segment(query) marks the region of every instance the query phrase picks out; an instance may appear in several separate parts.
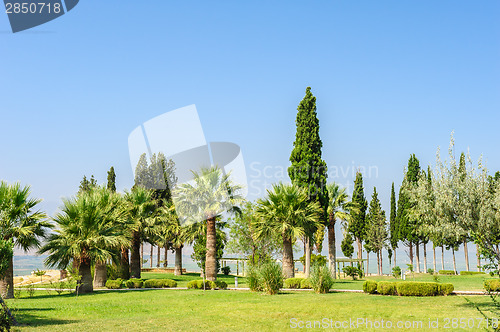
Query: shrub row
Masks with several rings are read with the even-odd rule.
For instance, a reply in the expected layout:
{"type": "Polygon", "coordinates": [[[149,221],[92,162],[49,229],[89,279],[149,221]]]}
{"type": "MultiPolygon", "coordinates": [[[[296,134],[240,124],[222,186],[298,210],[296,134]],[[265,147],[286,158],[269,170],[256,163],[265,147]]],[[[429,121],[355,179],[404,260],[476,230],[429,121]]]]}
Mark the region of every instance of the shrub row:
{"type": "Polygon", "coordinates": [[[373,294],[377,293],[383,295],[415,296],[426,296],[449,295],[453,292],[454,288],[453,284],[446,283],[442,284],[433,282],[415,282],[411,281],[405,282],[392,282],[384,281],[376,282],[368,279],[363,285],[363,291],[366,293],[373,294]]]}
{"type": "Polygon", "coordinates": [[[482,272],[474,271],[460,271],[460,275],[472,275],[485,274],[487,273],[480,271],[482,272]]]}
{"type": "Polygon", "coordinates": [[[451,270],[440,270],[439,269],[438,274],[445,275],[455,275],[455,271],[451,270]]]}
{"type": "Polygon", "coordinates": [[[310,282],[309,279],[303,278],[289,278],[284,281],[284,288],[295,289],[311,289],[312,287],[310,282]]]}
{"type": "Polygon", "coordinates": [[[489,279],[484,281],[484,287],[486,291],[489,291],[496,292],[500,291],[500,279],[489,279]]]}
{"type": "Polygon", "coordinates": [[[189,282],[188,281],[187,288],[190,289],[204,289],[208,290],[213,289],[227,289],[228,286],[227,283],[221,280],[216,280],[215,282],[207,280],[205,281],[205,285],[203,280],[193,280],[189,282]]]}
{"type": "Polygon", "coordinates": [[[106,282],[105,286],[109,289],[119,289],[125,286],[128,288],[172,288],[177,287],[177,282],[173,280],[169,279],[151,279],[147,280],[137,279],[124,280],[119,278],[114,280],[110,279],[106,282]]]}

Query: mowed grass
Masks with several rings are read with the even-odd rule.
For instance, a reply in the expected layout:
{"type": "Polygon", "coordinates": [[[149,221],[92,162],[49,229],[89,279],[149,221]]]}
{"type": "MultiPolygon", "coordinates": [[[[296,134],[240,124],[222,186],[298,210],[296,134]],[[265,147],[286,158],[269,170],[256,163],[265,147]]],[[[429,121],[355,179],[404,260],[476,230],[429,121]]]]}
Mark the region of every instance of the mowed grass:
{"type": "MultiPolygon", "coordinates": [[[[446,318],[470,318],[477,320],[483,318],[475,307],[469,304],[464,296],[430,297],[406,297],[371,295],[360,293],[340,293],[318,294],[310,292],[288,292],[273,296],[246,291],[167,290],[144,290],[100,291],[93,294],[76,296],[71,294],[49,295],[44,291],[36,292],[34,297],[9,300],[7,302],[22,325],[19,331],[230,331],[275,331],[290,330],[292,322],[320,321],[324,319],[336,321],[356,320],[360,318],[373,321],[410,322],[422,322],[420,330],[427,330],[429,319],[434,320],[438,319],[442,328],[446,318]]],[[[467,297],[486,308],[488,304],[488,297],[484,296],[467,297]]],[[[356,330],[374,330],[362,324],[356,330]]]]}

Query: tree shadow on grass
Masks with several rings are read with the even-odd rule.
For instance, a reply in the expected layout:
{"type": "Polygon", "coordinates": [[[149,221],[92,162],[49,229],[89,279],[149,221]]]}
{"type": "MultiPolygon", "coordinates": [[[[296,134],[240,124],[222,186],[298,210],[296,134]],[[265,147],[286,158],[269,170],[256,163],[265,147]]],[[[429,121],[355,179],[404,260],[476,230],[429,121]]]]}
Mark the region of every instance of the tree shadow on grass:
{"type": "Polygon", "coordinates": [[[51,318],[45,317],[36,313],[41,312],[41,313],[55,310],[52,308],[18,308],[13,310],[13,313],[20,326],[40,327],[43,326],[71,324],[79,321],[74,320],[55,318],[51,318]]]}

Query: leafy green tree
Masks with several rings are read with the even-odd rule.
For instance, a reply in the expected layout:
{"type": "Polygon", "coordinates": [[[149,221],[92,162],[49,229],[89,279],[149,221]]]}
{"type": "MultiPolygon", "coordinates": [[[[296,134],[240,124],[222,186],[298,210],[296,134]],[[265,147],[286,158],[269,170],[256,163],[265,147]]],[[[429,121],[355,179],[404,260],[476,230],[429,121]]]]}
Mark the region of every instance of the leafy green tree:
{"type": "MultiPolygon", "coordinates": [[[[318,202],[323,210],[320,220],[326,225],[326,212],[328,204],[328,195],[326,187],[327,167],[321,153],[322,143],[319,134],[319,121],[317,117],[316,104],[316,99],[311,92],[311,88],[307,87],[305,96],[299,104],[296,122],[297,131],[293,149],[291,153],[290,160],[292,165],[288,169],[288,174],[293,184],[306,189],[309,202],[318,202]]],[[[306,227],[304,235],[306,255],[306,275],[309,275],[310,269],[311,239],[314,233],[319,231],[321,235],[316,235],[316,242],[321,244],[323,240],[324,225],[315,226],[315,222],[308,226],[310,227],[306,227]]]]}
{"type": "Polygon", "coordinates": [[[80,194],[83,192],[87,192],[94,188],[98,186],[97,182],[92,174],[90,180],[87,179],[85,175],[84,176],[80,184],[78,194],[80,194]]]}
{"type": "Polygon", "coordinates": [[[365,248],[377,254],[377,262],[378,274],[382,276],[382,249],[387,247],[387,243],[388,237],[385,212],[382,208],[375,186],[374,189],[367,216],[367,222],[366,241],[365,248]]]}
{"type": "Polygon", "coordinates": [[[259,238],[271,238],[280,235],[283,242],[283,257],[282,262],[283,274],[286,278],[290,278],[294,277],[293,245],[297,239],[306,235],[311,226],[316,227],[320,226],[320,218],[323,212],[319,202],[310,202],[306,190],[295,185],[279,183],[274,185],[272,189],[267,191],[267,198],[257,200],[257,212],[258,218],[256,226],[256,236],[259,238]]]}
{"type": "MultiPolygon", "coordinates": [[[[14,245],[26,250],[39,247],[42,239],[46,237],[47,231],[53,227],[46,219],[47,217],[45,213],[37,210],[40,199],[30,197],[31,191],[29,186],[22,187],[19,183],[10,185],[5,182],[0,181],[0,238],[6,241],[13,240],[14,245]]],[[[13,258],[9,258],[9,267],[0,280],[0,293],[5,298],[11,298],[14,296],[13,277],[13,258]]]]}
{"type": "Polygon", "coordinates": [[[391,194],[391,201],[390,205],[391,209],[390,214],[390,243],[392,250],[394,254],[394,265],[392,266],[396,267],[396,250],[398,247],[399,237],[399,233],[397,221],[396,215],[397,216],[395,191],[394,186],[394,182],[392,183],[391,194]]]}
{"type": "MultiPolygon", "coordinates": [[[[12,239],[6,240],[0,238],[0,278],[8,271],[10,264],[11,259],[13,256],[13,243],[12,239]]],[[[6,315],[5,318],[0,318],[0,328],[1,330],[5,329],[9,331],[11,325],[18,325],[16,321],[0,294],[0,304],[1,306],[0,311],[0,315],[6,315]]],[[[0,221],[3,217],[3,211],[0,211],[0,221]]]]}
{"type": "MultiPolygon", "coordinates": [[[[193,245],[193,253],[191,256],[192,259],[197,262],[197,265],[201,268],[202,272],[205,271],[206,265],[206,255],[207,251],[206,238],[206,232],[200,232],[195,237],[193,245]]],[[[216,234],[216,271],[219,272],[220,270],[220,261],[223,257],[224,249],[227,239],[226,233],[219,227],[217,227],[216,234]]],[[[217,226],[221,225],[219,223],[217,226]]]]}
{"type": "Polygon", "coordinates": [[[330,267],[331,273],[335,279],[337,275],[336,266],[336,249],[335,228],[336,220],[339,219],[344,222],[348,223],[352,222],[352,213],[359,213],[359,208],[354,203],[349,201],[345,188],[340,188],[338,184],[334,183],[327,184],[327,188],[329,200],[328,209],[328,244],[330,267]]]}
{"type": "Polygon", "coordinates": [[[259,265],[263,263],[276,254],[281,253],[282,250],[281,245],[281,236],[277,235],[267,238],[257,238],[256,233],[256,226],[258,219],[256,209],[256,205],[250,202],[247,202],[242,209],[242,214],[236,214],[234,218],[230,219],[229,230],[229,237],[226,248],[229,252],[241,255],[249,258],[250,262],[259,265]]]}
{"type": "Polygon", "coordinates": [[[232,182],[230,178],[230,174],[224,174],[220,168],[216,167],[210,168],[203,168],[198,172],[193,172],[194,177],[192,183],[185,183],[178,186],[173,194],[173,199],[178,215],[184,218],[183,222],[190,223],[197,223],[202,222],[207,224],[206,231],[206,275],[208,280],[215,281],[217,277],[217,272],[216,221],[218,216],[223,213],[239,213],[241,205],[244,201],[241,191],[241,186],[232,182]]]}
{"type": "Polygon", "coordinates": [[[116,176],[115,171],[113,165],[108,172],[107,175],[107,189],[111,191],[112,192],[116,192],[116,176]]]}
{"type": "Polygon", "coordinates": [[[91,268],[96,262],[104,262],[110,259],[118,260],[117,254],[120,247],[129,245],[130,239],[128,228],[129,224],[125,224],[126,214],[122,198],[117,194],[111,192],[105,188],[96,188],[72,198],[63,200],[61,211],[53,219],[57,227],[56,231],[49,236],[46,244],[40,248],[40,254],[49,254],[44,263],[48,266],[65,269],[74,258],[78,261],[78,271],[80,278],[76,290],[81,293],[88,293],[93,291],[93,282],[91,268]]]}
{"type": "Polygon", "coordinates": [[[366,231],[366,218],[367,202],[364,195],[363,180],[361,172],[358,171],[355,178],[353,195],[352,197],[352,201],[358,208],[357,212],[352,213],[352,219],[348,226],[348,232],[352,234],[356,240],[358,249],[357,254],[357,259],[362,259],[363,242],[365,237],[366,231]]]}

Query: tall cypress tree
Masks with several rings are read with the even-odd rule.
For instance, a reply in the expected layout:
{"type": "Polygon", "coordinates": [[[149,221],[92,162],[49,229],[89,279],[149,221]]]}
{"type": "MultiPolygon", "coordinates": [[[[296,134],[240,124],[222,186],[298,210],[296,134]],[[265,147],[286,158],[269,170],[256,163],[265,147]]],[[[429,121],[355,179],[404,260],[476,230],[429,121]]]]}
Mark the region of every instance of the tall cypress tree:
{"type": "MultiPolygon", "coordinates": [[[[293,143],[294,147],[291,153],[290,160],[292,165],[288,169],[288,174],[293,184],[307,189],[310,202],[318,201],[324,210],[322,220],[326,225],[326,214],[328,203],[328,195],[326,187],[327,169],[326,163],[322,158],[321,147],[322,149],[322,142],[319,135],[319,121],[317,117],[316,106],[316,99],[311,92],[311,88],[307,87],[305,96],[300,103],[297,109],[296,127],[297,127],[295,143],[293,143]]],[[[306,237],[305,242],[309,243],[313,233],[319,231],[311,227],[306,237]]],[[[310,263],[310,245],[306,245],[306,265],[310,263]]],[[[317,241],[323,242],[323,236],[317,236],[317,241]]],[[[320,233],[324,228],[323,226],[320,233]]]]}
{"type": "Polygon", "coordinates": [[[414,206],[407,192],[410,187],[417,185],[420,172],[420,168],[419,161],[413,153],[409,159],[407,169],[399,193],[396,221],[399,229],[399,238],[409,249],[410,262],[413,266],[413,245],[419,241],[417,229],[417,221],[411,217],[411,210],[414,206]]]}
{"type": "Polygon", "coordinates": [[[354,185],[354,189],[352,197],[352,202],[356,204],[360,211],[351,213],[352,219],[348,227],[348,231],[355,237],[358,248],[357,257],[358,259],[362,259],[362,252],[363,248],[362,244],[365,238],[366,232],[366,219],[367,201],[364,195],[363,180],[361,172],[357,171],[354,185]]]}
{"type": "Polygon", "coordinates": [[[381,209],[382,207],[375,187],[370,204],[368,213],[366,217],[367,223],[365,239],[366,240],[365,249],[366,249],[377,254],[377,264],[378,274],[382,275],[382,249],[387,246],[387,242],[388,236],[387,232],[385,211],[381,209]]]}
{"type": "Polygon", "coordinates": [[[394,266],[396,266],[396,250],[398,246],[399,238],[399,234],[397,222],[396,217],[396,201],[394,183],[393,181],[391,191],[390,209],[391,207],[390,214],[390,242],[394,257],[394,266]]]}
{"type": "Polygon", "coordinates": [[[110,191],[115,192],[116,192],[116,176],[115,171],[113,165],[108,172],[107,181],[107,187],[110,191]]]}

